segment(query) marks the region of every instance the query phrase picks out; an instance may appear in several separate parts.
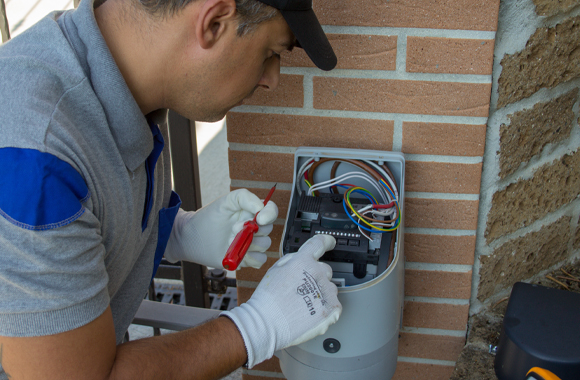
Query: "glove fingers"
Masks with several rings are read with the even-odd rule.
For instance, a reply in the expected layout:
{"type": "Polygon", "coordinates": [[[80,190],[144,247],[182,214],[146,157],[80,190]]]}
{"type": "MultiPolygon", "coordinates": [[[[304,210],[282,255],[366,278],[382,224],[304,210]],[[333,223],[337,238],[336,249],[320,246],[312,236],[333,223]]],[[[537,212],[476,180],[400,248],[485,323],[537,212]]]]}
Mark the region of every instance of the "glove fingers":
{"type": "Polygon", "coordinates": [[[319,265],[323,266],[326,272],[327,279],[330,281],[332,278],[333,273],[332,269],[329,264],[323,263],[319,263],[319,265]]]}
{"type": "Polygon", "coordinates": [[[245,220],[240,220],[236,222],[232,225],[232,233],[234,236],[243,229],[245,222],[252,219],[253,217],[252,215],[252,218],[249,218],[245,220]]]}
{"type": "Polygon", "coordinates": [[[248,251],[264,252],[269,248],[271,244],[271,240],[270,237],[266,236],[254,236],[254,237],[248,251]]]}
{"type": "Polygon", "coordinates": [[[256,220],[259,225],[264,225],[271,224],[275,221],[278,216],[278,207],[274,202],[270,201],[267,204],[259,213],[256,220]]]}
{"type": "Polygon", "coordinates": [[[273,224],[267,224],[269,225],[259,226],[259,230],[256,232],[255,236],[267,236],[272,232],[273,228],[273,224]]]}
{"type": "Polygon", "coordinates": [[[246,189],[239,189],[232,192],[228,195],[228,199],[227,206],[230,210],[234,211],[239,210],[244,210],[252,214],[252,218],[259,211],[263,209],[264,207],[263,203],[257,196],[246,189]]]}
{"type": "Polygon", "coordinates": [[[259,269],[267,260],[267,255],[263,253],[259,252],[247,252],[247,253],[244,258],[239,267],[239,268],[244,267],[251,267],[257,269],[259,269]]]}
{"type": "Polygon", "coordinates": [[[299,252],[307,252],[312,255],[315,260],[317,260],[327,251],[331,250],[335,247],[336,241],[334,237],[330,235],[316,235],[308,240],[303,244],[299,250],[299,252]]]}

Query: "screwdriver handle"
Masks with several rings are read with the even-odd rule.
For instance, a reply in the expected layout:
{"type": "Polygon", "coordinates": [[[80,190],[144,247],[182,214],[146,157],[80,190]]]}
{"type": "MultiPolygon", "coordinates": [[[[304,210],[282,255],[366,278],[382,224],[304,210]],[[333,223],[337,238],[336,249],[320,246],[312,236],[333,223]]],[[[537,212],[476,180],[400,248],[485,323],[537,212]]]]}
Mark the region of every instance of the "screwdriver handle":
{"type": "Polygon", "coordinates": [[[243,229],[237,234],[227,250],[226,255],[222,262],[224,268],[231,271],[236,270],[243,259],[253,239],[253,235],[258,231],[259,227],[257,223],[251,220],[244,223],[243,229]]]}

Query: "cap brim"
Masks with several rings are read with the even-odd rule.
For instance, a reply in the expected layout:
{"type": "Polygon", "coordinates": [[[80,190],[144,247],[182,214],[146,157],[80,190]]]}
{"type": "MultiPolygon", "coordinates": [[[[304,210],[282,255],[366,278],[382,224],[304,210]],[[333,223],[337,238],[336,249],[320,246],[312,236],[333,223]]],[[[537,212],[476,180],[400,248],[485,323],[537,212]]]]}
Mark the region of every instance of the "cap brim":
{"type": "Polygon", "coordinates": [[[332,70],[337,65],[337,58],[313,10],[312,9],[300,11],[281,11],[282,15],[288,24],[295,36],[301,48],[303,48],[314,64],[319,68],[326,71],[332,70]]]}

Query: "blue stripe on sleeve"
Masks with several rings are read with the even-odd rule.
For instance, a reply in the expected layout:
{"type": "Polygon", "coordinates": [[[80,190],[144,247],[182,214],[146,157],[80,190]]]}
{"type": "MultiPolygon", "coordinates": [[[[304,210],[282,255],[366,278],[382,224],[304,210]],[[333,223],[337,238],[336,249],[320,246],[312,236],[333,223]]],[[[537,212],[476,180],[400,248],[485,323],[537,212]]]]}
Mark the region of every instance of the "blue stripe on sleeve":
{"type": "Polygon", "coordinates": [[[48,230],[69,224],[82,215],[85,209],[83,203],[90,198],[90,194],[84,179],[71,165],[51,154],[31,149],[15,148],[0,148],[0,214],[10,222],[22,228],[33,230],[48,230]]]}

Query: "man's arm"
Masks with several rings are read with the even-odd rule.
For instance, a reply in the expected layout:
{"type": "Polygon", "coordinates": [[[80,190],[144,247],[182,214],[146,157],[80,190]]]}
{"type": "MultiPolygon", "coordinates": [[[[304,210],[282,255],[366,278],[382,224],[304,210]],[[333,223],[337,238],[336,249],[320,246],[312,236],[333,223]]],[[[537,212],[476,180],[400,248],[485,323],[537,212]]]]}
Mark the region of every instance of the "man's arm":
{"type": "Polygon", "coordinates": [[[103,314],[91,323],[71,331],[49,336],[20,338],[0,337],[0,360],[3,368],[10,380],[31,379],[165,379],[218,379],[240,367],[247,361],[247,355],[243,340],[237,328],[230,319],[223,317],[218,318],[198,327],[181,332],[133,341],[116,346],[114,326],[110,306],[103,314]]]}

